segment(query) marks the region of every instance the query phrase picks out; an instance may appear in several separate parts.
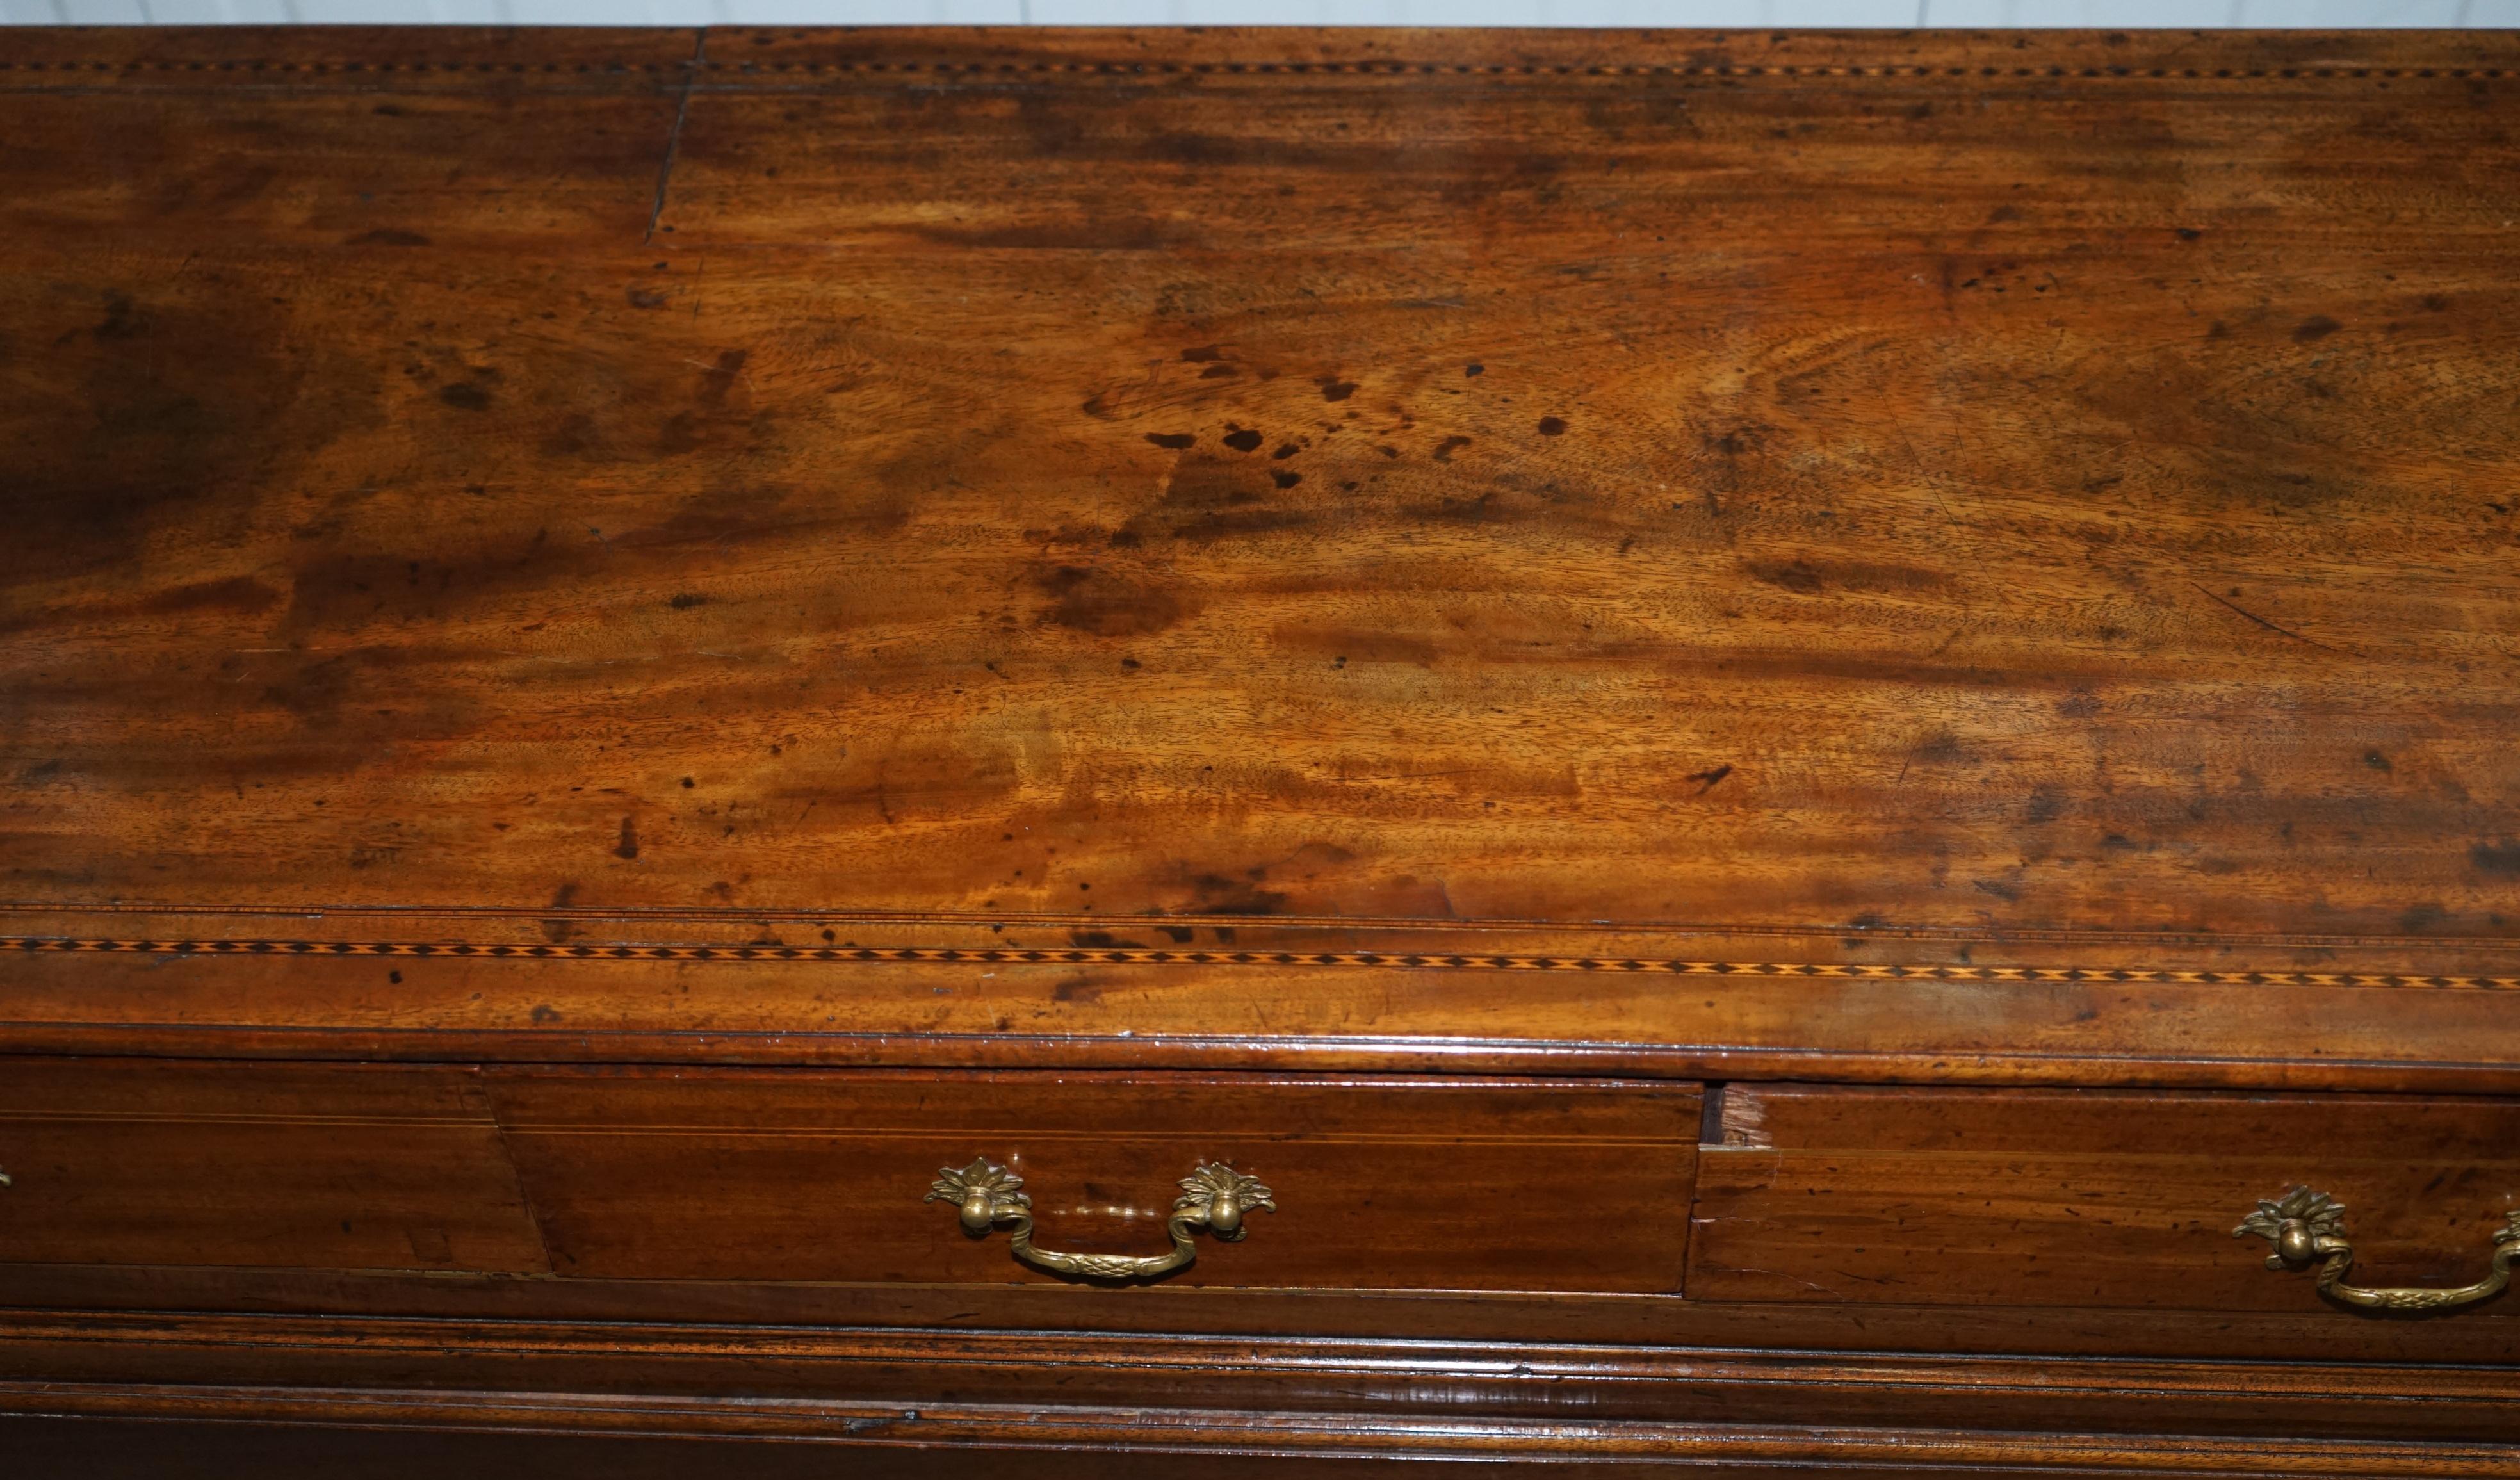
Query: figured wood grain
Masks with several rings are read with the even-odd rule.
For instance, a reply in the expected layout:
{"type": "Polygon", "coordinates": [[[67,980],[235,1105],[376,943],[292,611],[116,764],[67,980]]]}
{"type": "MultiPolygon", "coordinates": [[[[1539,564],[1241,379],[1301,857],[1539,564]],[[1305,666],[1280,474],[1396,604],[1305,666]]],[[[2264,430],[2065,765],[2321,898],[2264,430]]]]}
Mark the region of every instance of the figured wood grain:
{"type": "MultiPolygon", "coordinates": [[[[2260,1201],[2306,1185],[2345,1203],[2356,1283],[2459,1285],[2479,1278],[2509,1211],[2520,1206],[2520,1105],[2504,1101],[2294,1096],[2235,1096],[1734,1085],[1725,1089],[1721,1144],[1703,1148],[1688,1281],[1692,1298],[2281,1311],[2325,1310],[2306,1274],[2267,1271],[2264,1239],[2235,1240],[2230,1232],[2260,1201]]],[[[2515,1307],[2498,1298],[2454,1319],[2506,1324],[2515,1307]]]]}
{"type": "Polygon", "coordinates": [[[2381,1278],[2465,1278],[2512,1164],[2504,1099],[2022,1096],[2018,1125],[1914,1080],[2513,1093],[2520,967],[2520,599],[2509,490],[2520,50],[2509,37],[1449,35],[1416,32],[20,32],[0,76],[0,1051],[427,1060],[401,1071],[171,1066],[107,1110],[11,1109],[41,1173],[93,1151],[104,1190],[0,1252],[2,1410],[25,1413],[375,1427],[388,1438],[335,1464],[491,1466],[518,1453],[453,1431],[829,1445],[875,1472],[1013,1455],[1041,1473],[1451,1460],[1893,1473],[2510,1474],[2507,1310],[2415,1327],[2341,1316],[2220,1230],[2296,1175],[2334,1183],[2381,1278]],[[1033,1178],[1045,1245],[1147,1252],[1174,1177],[1219,1153],[1270,1178],[1282,1208],[1163,1288],[1113,1292],[1036,1277],[917,1197],[987,1136],[1033,1178]],[[1917,1098],[1784,1106],[1707,1158],[1692,1298],[1679,1299],[1695,1092],[1571,1075],[1903,1081],[1917,1098]],[[297,1325],[120,1326],[98,1309],[296,1312],[297,1325]],[[441,1260],[383,1247],[402,1213],[478,1222],[441,1260]]]}
{"type": "Polygon", "coordinates": [[[937,1074],[748,1073],[729,1070],[569,1071],[502,1069],[488,1079],[501,1125],[559,1275],[612,1278],[1008,1284],[1061,1279],[1014,1260],[1005,1232],[972,1238],[957,1223],[952,1204],[923,1201],[940,1170],[986,1158],[1020,1175],[1046,1250],[1161,1255],[1178,1181],[1211,1160],[1258,1178],[1276,1192],[1277,1211],[1252,1211],[1239,1243],[1200,1234],[1195,1262],[1162,1280],[1161,1289],[1230,1286],[1678,1293],[1700,1107],[1694,1086],[1598,1083],[937,1074]]]}
{"type": "Polygon", "coordinates": [[[474,1072],[468,1069],[160,1063],[142,1061],[11,1059],[0,1065],[0,1164],[14,1184],[0,1190],[0,1261],[16,1264],[269,1267],[535,1273],[548,1268],[474,1072]]]}
{"type": "Polygon", "coordinates": [[[435,35],[422,57],[362,38],[30,36],[0,99],[12,151],[0,249],[0,427],[12,448],[0,773],[10,778],[0,889],[22,903],[611,906],[2135,929],[2514,940],[2520,828],[2510,462],[2514,50],[2498,36],[1915,38],[736,32],[565,41],[435,35]]]}

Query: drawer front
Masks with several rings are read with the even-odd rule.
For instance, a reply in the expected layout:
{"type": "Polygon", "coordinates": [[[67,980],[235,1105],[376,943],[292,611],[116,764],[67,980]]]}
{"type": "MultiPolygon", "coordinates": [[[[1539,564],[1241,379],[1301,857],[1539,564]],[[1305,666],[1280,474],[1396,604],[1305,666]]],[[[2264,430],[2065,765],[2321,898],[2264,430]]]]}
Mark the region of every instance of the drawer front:
{"type": "Polygon", "coordinates": [[[0,1189],[0,1263],[534,1272],[548,1269],[473,1071],[463,1069],[17,1059],[0,1063],[0,1166],[13,1185],[0,1189]]]}
{"type": "Polygon", "coordinates": [[[1677,1293],[1701,1099],[1694,1086],[1529,1082],[1328,1081],[1244,1078],[648,1070],[491,1072],[491,1092],[559,1275],[621,1278],[1008,1283],[1071,1278],[1017,1261],[1008,1222],[966,1233],[954,1198],[925,1201],[943,1173],[985,1160],[1021,1179],[1040,1250],[1155,1258],[1173,1248],[1167,1226],[1183,1178],[1215,1163],[1266,1185],[1276,1208],[1251,1210],[1239,1242],[1192,1229],[1193,1262],[1163,1276],[1166,1285],[1677,1293]]]}
{"type": "MultiPolygon", "coordinates": [[[[1693,1298],[1713,1300],[2165,1308],[2299,1313],[2323,1309],[2312,1269],[2270,1271],[2271,1241],[2232,1233],[2265,1200],[2305,1187],[2342,1203],[2341,1234],[2356,1252],[2348,1285],[2460,1287],[2483,1278],[2506,1218],[2520,1205],[2520,1103],[2333,1096],[2182,1095],[2089,1091],[1933,1090],[1732,1085],[1715,1092],[1722,1144],[1703,1146],[1687,1282],[1693,1298]]],[[[2516,1301],[2501,1294],[2467,1307],[2467,1318],[2508,1319],[2516,1301]]]]}

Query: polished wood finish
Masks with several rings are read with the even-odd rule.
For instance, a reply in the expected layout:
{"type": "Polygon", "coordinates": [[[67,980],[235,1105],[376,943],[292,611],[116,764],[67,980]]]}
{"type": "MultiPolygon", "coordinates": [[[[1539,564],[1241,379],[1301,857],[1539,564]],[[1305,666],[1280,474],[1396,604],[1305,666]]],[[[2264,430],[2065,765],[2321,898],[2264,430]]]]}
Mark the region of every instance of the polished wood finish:
{"type": "Polygon", "coordinates": [[[2508,956],[2520,773],[2493,736],[2514,723],[2510,389],[2513,44],[2498,37],[1929,38],[726,32],[542,39],[35,36],[13,44],[6,306],[16,359],[0,415],[14,447],[7,693],[41,718],[7,736],[11,838],[0,888],[22,904],[625,909],[1734,923],[2299,934],[2508,956]]]}
{"type": "Polygon", "coordinates": [[[1957,1426],[2030,1432],[2105,1431],[2490,1442],[2520,1439],[2520,1413],[2503,1369],[2411,1365],[1838,1354],[1618,1344],[1407,1342],[1306,1338],[1136,1336],[635,1323],[472,1322],[89,1314],[17,1319],[0,1380],[238,1384],[292,1389],[351,1387],[581,1394],[634,1389],[694,1399],[697,1413],[751,1399],[806,1404],[843,1392],[854,1401],[915,1407],[940,1393],[993,1406],[1041,1397],[1063,1406],[1124,1405],[1160,1392],[1164,1406],[1221,1413],[1405,1414],[1438,1411],[1514,1420],[1685,1421],[1957,1426]]]}
{"type": "MultiPolygon", "coordinates": [[[[1498,1463],[1633,1465],[1647,1473],[1698,1465],[1727,1474],[1777,1477],[1846,1468],[1888,1476],[2138,1473],[2227,1477],[2285,1475],[2450,1479],[2516,1474],[2509,1446],[2370,1440],[2127,1436],[2107,1433],[2008,1433],[1934,1428],[1889,1429],[1846,1425],[1490,1420],[1464,1416],[1432,1421],[1297,1413],[1240,1414],[1130,1408],[1008,1406],[946,1402],[918,1407],[841,1402],[704,1404],[632,1396],[607,1399],[500,1394],[46,1384],[39,1397],[45,1413],[112,1419],[138,1413],[173,1420],[255,1419],[366,1427],[608,1434],[658,1440],[696,1434],[883,1450],[924,1450],[924,1471],[970,1462],[974,1447],[1090,1452],[1069,1473],[1178,1473],[1186,1456],[1266,1458],[1272,1471],[1290,1461],[1457,1459],[1498,1463]]],[[[37,1396],[24,1387],[0,1386],[0,1406],[37,1396]]]]}
{"type": "Polygon", "coordinates": [[[0,1072],[0,1164],[14,1184],[0,1191],[0,1262],[36,1264],[184,1265],[535,1273],[549,1269],[474,1071],[464,1069],[372,1068],[19,1059],[0,1072]]]}
{"type": "Polygon", "coordinates": [[[2471,1364],[2498,1370],[2514,1361],[2509,1331],[2500,1322],[2468,1317],[2421,1322],[2364,1319],[2316,1304],[2274,1313],[1985,1305],[1704,1301],[1664,1296],[1151,1287],[1134,1293],[1049,1280],[988,1287],[984,1308],[969,1284],[830,1284],[789,1281],[550,1278],[160,1267],[0,1265],[11,1308],[59,1314],[193,1310],[471,1322],[690,1323],[731,1326],[841,1325],[935,1331],[986,1328],[1029,1332],[1477,1342],[1515,1352],[1532,1345],[1647,1346],[1852,1353],[2232,1361],[2290,1360],[2358,1364],[2471,1364]]]}
{"type": "MultiPolygon", "coordinates": [[[[2359,1283],[2459,1285],[2477,1277],[2520,1192],[2520,1103],[2323,1096],[2212,1096],[2078,1092],[1732,1085],[1722,1095],[1722,1144],[1704,1147],[1691,1238],[1688,1288],[1692,1298],[2281,1311],[2320,1308],[2307,1277],[2268,1272],[2264,1240],[2236,1240],[2230,1232],[2259,1202],[2304,1184],[2345,1202],[2359,1283]]],[[[2520,1316],[2509,1300],[2496,1300],[2469,1319],[2520,1316]]]]}
{"type": "Polygon", "coordinates": [[[0,1413],[53,1468],[182,1470],[202,1424],[263,1423],[236,1466],[677,1469],[702,1439],[895,1474],[1017,1459],[1035,1474],[1343,1472],[1382,1458],[1648,1472],[2520,1474],[2510,1305],[2416,1323],[2340,1313],[2226,1232],[2261,1197],[2312,1181],[2344,1197],[2371,1277],[2454,1282],[2520,1188],[2510,1138],[2520,1092],[2520,512],[2508,489],[2520,310],[2520,38],[2513,35],[320,30],[13,31],[0,95],[0,1413]],[[919,1199],[940,1163],[1020,1156],[1048,1244],[1149,1252],[1172,1181],[1211,1154],[1270,1179],[1282,1209],[1151,1288],[1039,1276],[919,1199]]]}
{"type": "Polygon", "coordinates": [[[1027,1283],[1064,1278],[1017,1263],[1004,1233],[968,1237],[946,1204],[922,1203],[939,1170],[985,1157],[1022,1176],[1043,1248],[1120,1254],[1161,1253],[1178,1180],[1209,1160],[1260,1178],[1277,1192],[1276,1212],[1252,1211],[1239,1243],[1201,1235],[1195,1262],[1164,1280],[1165,1291],[1212,1286],[1678,1293],[1701,1110],[1694,1086],[1584,1083],[740,1073],[721,1070],[576,1073],[513,1070],[492,1077],[493,1099],[559,1274],[602,1278],[1027,1283]]]}
{"type": "Polygon", "coordinates": [[[13,551],[0,574],[1,849],[2,1049],[48,1053],[1563,1072],[2520,1093],[2503,994],[2520,987],[2507,499],[2508,131],[2520,51],[2497,35],[1905,37],[854,32],[19,33],[0,90],[11,137],[0,270],[1,389],[13,551]],[[833,959],[692,960],[728,944],[833,959]]]}
{"type": "Polygon", "coordinates": [[[2333,970],[2329,947],[1933,942],[1658,932],[1375,930],[1137,923],[1119,932],[933,921],[565,919],[502,922],[436,917],[395,922],[409,940],[377,947],[372,919],[289,920],[289,936],[247,935],[254,949],[213,950],[268,922],[192,915],[142,937],[160,951],[71,950],[94,918],[47,914],[45,949],[0,955],[20,1018],[0,1024],[0,1045],[22,1054],[109,1051],[229,1055],[956,1066],[1340,1070],[2326,1088],[2520,1095],[2510,1023],[2520,977],[2450,978],[2333,970]],[[669,931],[682,945],[620,943],[669,931]],[[545,928],[590,936],[553,947],[545,928]]]}

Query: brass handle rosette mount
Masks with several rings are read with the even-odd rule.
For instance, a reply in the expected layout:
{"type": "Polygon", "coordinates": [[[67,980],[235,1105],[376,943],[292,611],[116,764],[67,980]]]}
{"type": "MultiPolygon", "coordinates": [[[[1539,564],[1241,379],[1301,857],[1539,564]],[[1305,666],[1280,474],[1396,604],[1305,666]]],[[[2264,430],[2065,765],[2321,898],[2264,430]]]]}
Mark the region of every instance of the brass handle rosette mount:
{"type": "Polygon", "coordinates": [[[2342,1230],[2346,1208],[2326,1193],[2298,1186],[2277,1198],[2264,1200],[2233,1232],[2233,1237],[2261,1236],[2274,1245],[2265,1264],[2271,1271],[2299,1270],[2318,1264],[2317,1289],[2320,1295],[2348,1307],[2390,1314],[2426,1315],[2455,1311],[2489,1299],[2507,1287],[2511,1264],[2520,1257],[2520,1208],[2509,1212],[2504,1227],[2495,1234],[2488,1274],[2475,1283],[2453,1287],[2402,1287],[2359,1286],[2344,1282],[2356,1256],[2342,1230]]]}
{"type": "Polygon", "coordinates": [[[1033,1223],[1030,1195],[1021,1191],[1022,1178],[981,1156],[965,1169],[943,1168],[923,1201],[947,1200],[956,1204],[963,1229],[976,1238],[1001,1226],[1011,1230],[1011,1247],[1016,1258],[1044,1271],[1110,1280],[1158,1278],[1191,1264],[1197,1253],[1191,1230],[1203,1227],[1223,1241],[1239,1241],[1248,1232],[1243,1216],[1254,1207],[1276,1212],[1272,1191],[1256,1180],[1220,1163],[1205,1163],[1178,1183],[1182,1189],[1166,1225],[1174,1248],[1163,1255],[1130,1256],[1060,1252],[1039,1248],[1032,1242],[1033,1223]]]}

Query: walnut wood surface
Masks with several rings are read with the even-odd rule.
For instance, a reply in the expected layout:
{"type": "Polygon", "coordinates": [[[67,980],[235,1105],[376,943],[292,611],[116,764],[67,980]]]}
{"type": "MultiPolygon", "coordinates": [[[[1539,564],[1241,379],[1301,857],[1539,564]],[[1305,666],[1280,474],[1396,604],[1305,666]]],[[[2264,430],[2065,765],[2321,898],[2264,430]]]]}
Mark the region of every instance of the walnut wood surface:
{"type": "Polygon", "coordinates": [[[948,1075],[808,1075],[703,1070],[574,1073],[512,1070],[493,1078],[491,1096],[558,1274],[598,1278],[897,1281],[994,1285],[1058,1280],[1013,1259],[1006,1233],[967,1236],[950,1203],[922,1203],[940,1170],[985,1157],[1022,1176],[1044,1249],[1160,1255],[1179,1179],[1211,1160],[1258,1178],[1276,1192],[1277,1211],[1251,1211],[1241,1242],[1199,1236],[1196,1260],[1161,1285],[1678,1293],[1700,1115],[1695,1086],[1568,1082],[1445,1082],[948,1075]]]}
{"type": "MultiPolygon", "coordinates": [[[[2520,1106],[2508,1102],[2312,1097],[2184,1095],[1732,1085],[1723,1094],[1723,1144],[1704,1147],[1692,1230],[1688,1290],[1695,1299],[2154,1307],[2196,1310],[2307,1311],[2324,1309],[2306,1276],[2266,1270],[2267,1243],[2230,1234],[2257,1203],[2305,1184],[2345,1203],[2357,1283],[2460,1285],[2478,1278],[2510,1210],[2520,1206],[2520,1106]]],[[[2497,1299],[2461,1318],[2486,1322],[2520,1314],[2508,1299],[2497,1299]]]]}
{"type": "Polygon", "coordinates": [[[0,1190],[0,1263],[268,1267],[535,1273],[549,1269],[474,1071],[461,1068],[377,1068],[15,1060],[0,1073],[0,1164],[15,1184],[0,1190]]]}
{"type": "Polygon", "coordinates": [[[411,906],[1511,920],[2319,934],[2504,960],[2520,933],[2511,462],[2514,43],[2498,35],[1907,37],[728,31],[632,34],[23,34],[7,73],[0,423],[10,445],[0,890],[25,905],[411,906]]]}

